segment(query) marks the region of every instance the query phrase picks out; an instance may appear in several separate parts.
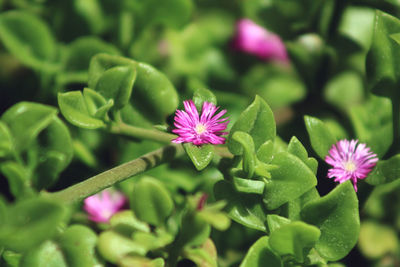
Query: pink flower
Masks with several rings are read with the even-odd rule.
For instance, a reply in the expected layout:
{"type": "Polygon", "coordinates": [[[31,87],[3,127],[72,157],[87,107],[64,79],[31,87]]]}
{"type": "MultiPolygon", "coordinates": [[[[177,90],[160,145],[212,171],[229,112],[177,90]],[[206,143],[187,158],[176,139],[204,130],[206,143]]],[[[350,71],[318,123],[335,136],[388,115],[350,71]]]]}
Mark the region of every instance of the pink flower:
{"type": "Polygon", "coordinates": [[[237,22],[236,29],[236,33],[235,37],[233,41],[233,47],[238,50],[252,54],[258,57],[263,60],[274,60],[284,62],[288,62],[288,57],[286,49],[282,41],[279,36],[266,30],[266,29],[256,24],[250,19],[242,19],[237,22]]]}
{"type": "Polygon", "coordinates": [[[84,200],[84,209],[88,214],[90,220],[97,222],[107,223],[113,214],[114,214],[123,208],[127,201],[126,197],[121,193],[117,191],[106,189],[99,193],[92,196],[88,197],[84,200]]]}
{"type": "Polygon", "coordinates": [[[340,141],[333,145],[325,159],[328,164],[332,165],[332,168],[328,172],[328,178],[334,178],[336,182],[342,183],[350,179],[353,183],[355,191],[357,192],[357,180],[366,178],[378,161],[377,155],[372,152],[364,143],[358,144],[358,140],[353,140],[349,141],[345,139],[340,141]]]}
{"type": "Polygon", "coordinates": [[[219,119],[226,113],[226,109],[221,111],[215,115],[215,114],[218,109],[214,104],[208,102],[204,102],[202,108],[202,113],[200,117],[195,105],[192,100],[183,101],[184,105],[185,111],[181,110],[176,111],[174,120],[174,124],[177,129],[174,129],[173,132],[180,136],[171,141],[175,143],[193,143],[194,145],[211,144],[225,144],[225,138],[220,136],[228,133],[226,132],[221,132],[226,129],[228,123],[227,118],[219,119]]]}

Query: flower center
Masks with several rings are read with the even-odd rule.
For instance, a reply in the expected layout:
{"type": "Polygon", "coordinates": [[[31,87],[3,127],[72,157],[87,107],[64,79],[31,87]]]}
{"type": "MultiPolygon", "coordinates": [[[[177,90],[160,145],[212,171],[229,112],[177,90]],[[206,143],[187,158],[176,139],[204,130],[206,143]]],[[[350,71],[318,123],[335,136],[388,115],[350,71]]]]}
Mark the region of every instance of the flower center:
{"type": "Polygon", "coordinates": [[[345,170],[349,172],[352,172],[356,170],[356,164],[352,161],[350,160],[346,162],[345,161],[344,166],[345,170]]]}
{"type": "Polygon", "coordinates": [[[204,133],[204,131],[205,133],[207,129],[206,128],[203,124],[200,123],[196,125],[195,130],[198,135],[199,133],[199,135],[204,133]]]}

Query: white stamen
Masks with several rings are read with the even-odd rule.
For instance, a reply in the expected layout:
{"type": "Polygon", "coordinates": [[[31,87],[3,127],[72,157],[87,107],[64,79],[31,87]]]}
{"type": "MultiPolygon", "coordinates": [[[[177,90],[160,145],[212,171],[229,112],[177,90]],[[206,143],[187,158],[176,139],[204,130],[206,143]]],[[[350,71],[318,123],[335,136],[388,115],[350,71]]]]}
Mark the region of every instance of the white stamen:
{"type": "Polygon", "coordinates": [[[200,135],[200,134],[204,133],[207,129],[206,128],[203,124],[199,123],[200,124],[197,124],[195,129],[196,133],[200,135]]]}

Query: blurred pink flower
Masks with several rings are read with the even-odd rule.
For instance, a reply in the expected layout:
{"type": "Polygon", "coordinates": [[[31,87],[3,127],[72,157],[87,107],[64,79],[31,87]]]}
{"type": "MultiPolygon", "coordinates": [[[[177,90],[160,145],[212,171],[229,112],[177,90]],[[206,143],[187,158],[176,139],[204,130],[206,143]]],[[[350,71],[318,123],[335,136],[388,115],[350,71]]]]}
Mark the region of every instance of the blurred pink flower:
{"type": "Polygon", "coordinates": [[[220,136],[228,133],[226,132],[221,132],[226,129],[228,123],[227,118],[219,119],[226,113],[226,109],[221,111],[215,115],[218,109],[214,104],[207,102],[203,102],[202,111],[200,118],[193,100],[183,101],[185,110],[176,110],[174,121],[175,128],[172,132],[180,136],[171,141],[175,143],[193,143],[194,145],[211,144],[225,144],[225,138],[220,136]]]}
{"type": "Polygon", "coordinates": [[[84,209],[89,215],[89,219],[96,222],[107,223],[112,216],[114,214],[123,208],[127,201],[126,197],[121,193],[110,189],[106,189],[97,194],[87,197],[84,201],[84,209]]]}
{"type": "Polygon", "coordinates": [[[288,63],[288,57],[286,49],[284,44],[279,36],[269,31],[255,23],[249,19],[242,19],[237,22],[236,29],[236,34],[233,41],[233,47],[238,50],[252,54],[263,60],[273,60],[288,63]]]}
{"type": "Polygon", "coordinates": [[[349,141],[344,139],[333,145],[325,159],[326,162],[332,166],[332,168],[328,170],[328,178],[335,178],[335,182],[343,183],[348,180],[352,180],[355,191],[357,192],[357,180],[366,178],[378,161],[377,155],[372,152],[369,147],[362,143],[358,144],[358,140],[353,140],[349,141]]]}

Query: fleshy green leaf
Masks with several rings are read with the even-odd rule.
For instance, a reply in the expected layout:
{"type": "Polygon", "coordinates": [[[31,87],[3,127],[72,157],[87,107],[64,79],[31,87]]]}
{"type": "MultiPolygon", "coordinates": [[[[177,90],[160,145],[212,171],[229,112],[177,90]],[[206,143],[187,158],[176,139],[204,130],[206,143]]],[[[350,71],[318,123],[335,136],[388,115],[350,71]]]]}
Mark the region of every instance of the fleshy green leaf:
{"type": "Polygon", "coordinates": [[[330,132],[326,125],[320,120],[316,118],[309,116],[305,116],[304,118],[306,126],[307,131],[310,139],[311,145],[314,150],[321,159],[324,159],[327,154],[332,146],[336,141],[334,137],[330,132]]]}
{"type": "MultiPolygon", "coordinates": [[[[91,37],[81,37],[75,40],[66,46],[66,52],[63,58],[62,63],[64,68],[63,72],[58,73],[56,79],[59,86],[62,87],[67,84],[72,83],[86,83],[88,79],[88,71],[91,58],[95,55],[99,53],[105,53],[113,55],[119,55],[120,53],[117,48],[112,45],[101,40],[95,37],[89,36],[91,37]]],[[[91,1],[86,1],[87,4],[91,1]]]]}
{"type": "Polygon", "coordinates": [[[392,143],[393,139],[392,110],[391,101],[387,98],[371,96],[369,100],[362,105],[354,106],[350,108],[350,118],[354,127],[357,136],[360,142],[366,143],[369,148],[381,158],[387,151],[392,143]]]}
{"type": "Polygon", "coordinates": [[[317,173],[318,163],[318,161],[314,158],[309,158],[306,150],[299,140],[294,136],[293,136],[290,141],[288,147],[288,152],[296,156],[304,162],[313,172],[315,174],[317,173]]]}
{"type": "Polygon", "coordinates": [[[203,105],[204,101],[205,102],[213,103],[215,105],[217,104],[217,100],[215,95],[209,90],[204,88],[199,88],[195,90],[193,97],[193,101],[199,112],[201,112],[203,105]]]}
{"type": "Polygon", "coordinates": [[[264,236],[259,239],[251,246],[241,264],[240,267],[264,267],[267,262],[269,266],[279,267],[283,267],[282,262],[280,257],[275,254],[271,249],[269,242],[269,236],[264,236]]]}
{"type": "Polygon", "coordinates": [[[310,202],[305,205],[301,212],[301,217],[306,222],[315,225],[321,229],[321,236],[315,247],[319,254],[324,258],[331,261],[339,260],[348,254],[357,242],[360,226],[360,221],[358,207],[358,199],[350,180],[339,185],[327,195],[316,200],[310,202]]]}
{"type": "Polygon", "coordinates": [[[207,144],[199,146],[194,145],[190,143],[186,143],[183,145],[186,152],[189,157],[198,171],[200,171],[207,167],[213,158],[214,156],[214,146],[210,144],[207,144]]]}
{"type": "Polygon", "coordinates": [[[68,166],[72,159],[73,155],[72,140],[68,129],[64,123],[59,118],[55,117],[48,127],[40,133],[37,139],[38,147],[36,148],[40,157],[40,160],[37,165],[33,177],[33,183],[38,190],[50,187],[57,179],[60,173],[68,166]]]}
{"type": "Polygon", "coordinates": [[[115,109],[120,109],[128,103],[132,92],[132,88],[136,78],[136,68],[132,65],[128,65],[124,66],[119,66],[111,68],[105,71],[100,77],[96,85],[95,90],[108,99],[113,99],[115,104],[115,109]]]}
{"type": "Polygon", "coordinates": [[[263,143],[269,140],[274,140],[276,133],[276,127],[275,122],[272,111],[262,98],[257,95],[252,104],[245,110],[241,114],[236,122],[232,127],[228,139],[228,147],[231,152],[236,155],[240,155],[243,153],[242,147],[238,142],[233,140],[233,135],[236,131],[240,131],[248,133],[253,139],[256,151],[263,143]]]}
{"type": "Polygon", "coordinates": [[[293,221],[297,220],[301,220],[300,214],[301,210],[304,206],[304,205],[313,200],[321,198],[316,187],[313,187],[313,188],[302,195],[298,198],[292,200],[285,204],[282,208],[282,213],[280,213],[293,221]]]}
{"type": "Polygon", "coordinates": [[[132,232],[136,230],[144,232],[150,232],[150,230],[149,225],[141,221],[140,221],[136,218],[131,210],[125,210],[119,212],[115,214],[111,217],[109,222],[112,227],[118,227],[118,225],[123,225],[124,227],[128,227],[132,229],[132,232]]]}
{"type": "Polygon", "coordinates": [[[31,13],[20,11],[9,11],[1,14],[0,19],[0,38],[5,47],[16,57],[23,63],[31,67],[42,70],[53,72],[59,68],[54,62],[57,51],[55,40],[46,23],[31,13]]]}
{"type": "Polygon", "coordinates": [[[153,225],[159,226],[164,224],[168,216],[172,213],[174,206],[173,202],[169,193],[165,188],[162,183],[154,179],[149,177],[145,177],[135,184],[133,189],[132,196],[132,204],[131,206],[134,213],[139,220],[146,222],[153,225]]]}
{"type": "Polygon", "coordinates": [[[197,215],[196,212],[187,212],[182,218],[182,224],[181,229],[177,238],[173,246],[181,247],[185,247],[198,246],[202,244],[206,241],[210,234],[211,229],[209,224],[200,216],[197,215]]]}
{"type": "Polygon", "coordinates": [[[99,236],[97,244],[97,248],[102,257],[103,257],[108,261],[112,263],[116,263],[120,260],[125,256],[129,254],[136,254],[144,256],[147,251],[142,245],[136,243],[130,238],[116,231],[109,231],[111,230],[102,232],[99,236]]]}
{"type": "Polygon", "coordinates": [[[238,192],[248,193],[261,194],[264,192],[265,182],[263,181],[254,180],[238,178],[239,177],[233,177],[233,184],[235,188],[238,192]]]}
{"type": "Polygon", "coordinates": [[[252,194],[240,193],[234,189],[234,188],[229,182],[225,181],[218,181],[214,186],[214,192],[216,199],[221,200],[225,200],[227,203],[226,210],[231,218],[237,222],[251,228],[256,229],[262,231],[266,231],[265,220],[266,222],[266,212],[262,204],[262,199],[260,195],[252,194]]]}
{"type": "Polygon", "coordinates": [[[100,128],[105,126],[104,122],[98,119],[91,116],[87,107],[81,91],[73,91],[65,93],[58,93],[58,102],[61,112],[66,119],[72,124],[79,127],[89,129],[95,129],[100,128]]]}
{"type": "Polygon", "coordinates": [[[0,245],[4,245],[5,247],[15,251],[25,251],[38,245],[45,240],[53,237],[56,233],[57,229],[67,218],[66,209],[53,201],[37,198],[39,199],[29,199],[19,202],[13,206],[10,207],[7,212],[9,218],[4,226],[0,228],[0,245]]]}
{"type": "Polygon", "coordinates": [[[243,154],[242,158],[243,164],[243,170],[246,174],[247,178],[249,178],[253,177],[255,169],[256,162],[255,151],[254,143],[252,137],[248,134],[244,132],[240,131],[236,131],[232,136],[232,140],[236,141],[237,142],[242,146],[243,150],[243,154]]]}
{"type": "Polygon", "coordinates": [[[399,242],[396,236],[396,232],[391,228],[382,224],[379,224],[372,221],[364,221],[361,225],[359,241],[358,245],[362,253],[367,257],[371,259],[378,259],[388,254],[395,253],[398,251],[399,246],[399,242]]]}
{"type": "Polygon", "coordinates": [[[269,244],[272,250],[282,256],[286,256],[289,255],[294,257],[297,262],[304,262],[307,255],[310,250],[318,240],[321,233],[319,229],[313,225],[309,225],[305,223],[300,221],[296,221],[289,224],[283,225],[279,228],[272,232],[269,239],[269,244]]]}
{"type": "Polygon", "coordinates": [[[98,264],[96,257],[96,253],[95,249],[97,241],[97,236],[95,232],[89,228],[85,226],[81,225],[72,225],[66,229],[66,230],[62,235],[59,240],[59,244],[65,255],[66,260],[69,266],[74,266],[91,267],[98,264]]]}
{"type": "Polygon", "coordinates": [[[277,208],[283,204],[300,196],[318,184],[315,176],[308,166],[303,163],[299,158],[286,152],[282,152],[275,155],[271,163],[279,167],[270,171],[272,179],[269,179],[265,186],[264,197],[264,202],[268,209],[272,210],[277,208]]]}
{"type": "Polygon", "coordinates": [[[0,170],[7,179],[9,184],[10,190],[13,195],[14,196],[18,198],[24,195],[26,186],[29,186],[29,178],[27,170],[22,166],[16,162],[12,161],[7,161],[5,162],[0,164],[0,170]]]}
{"type": "Polygon", "coordinates": [[[351,71],[345,71],[336,76],[329,81],[326,86],[324,90],[324,95],[326,100],[331,104],[343,110],[346,110],[353,105],[361,103],[363,99],[364,95],[364,88],[363,81],[362,77],[358,73],[351,71]],[[351,90],[348,89],[351,88],[351,90]]]}
{"type": "Polygon", "coordinates": [[[26,102],[19,102],[10,108],[2,115],[1,119],[9,128],[15,143],[14,142],[14,146],[17,152],[21,152],[29,146],[32,142],[39,134],[45,128],[52,122],[55,117],[57,113],[57,109],[53,107],[36,103],[26,102]]]}
{"type": "Polygon", "coordinates": [[[13,143],[12,144],[12,139],[10,131],[7,126],[4,122],[0,121],[0,158],[2,158],[6,157],[12,153],[13,143]]]}
{"type": "Polygon", "coordinates": [[[400,57],[400,47],[396,41],[396,36],[391,37],[392,34],[400,33],[400,20],[390,15],[376,9],[374,25],[374,32],[370,49],[367,56],[366,67],[367,73],[366,77],[368,78],[370,87],[373,93],[391,98],[398,97],[399,95],[397,91],[398,90],[397,85],[400,79],[400,68],[396,59],[400,57]]]}
{"type": "Polygon", "coordinates": [[[163,123],[168,115],[172,114],[177,109],[179,102],[179,98],[176,89],[165,75],[150,65],[143,63],[138,63],[137,68],[137,76],[132,97],[134,106],[138,108],[149,120],[158,123],[163,123]]]}
{"type": "Polygon", "coordinates": [[[283,226],[289,224],[290,224],[291,221],[287,218],[274,214],[269,214],[271,215],[267,215],[267,220],[268,228],[271,233],[283,226]]]}
{"type": "Polygon", "coordinates": [[[52,266],[57,267],[69,267],[60,248],[58,244],[52,241],[46,241],[38,247],[34,248],[24,255],[21,260],[20,267],[48,267],[52,266]]]}
{"type": "Polygon", "coordinates": [[[377,185],[389,183],[400,178],[400,168],[399,170],[400,162],[400,154],[398,154],[386,160],[380,160],[372,171],[365,180],[368,183],[372,185],[377,185]]]}

